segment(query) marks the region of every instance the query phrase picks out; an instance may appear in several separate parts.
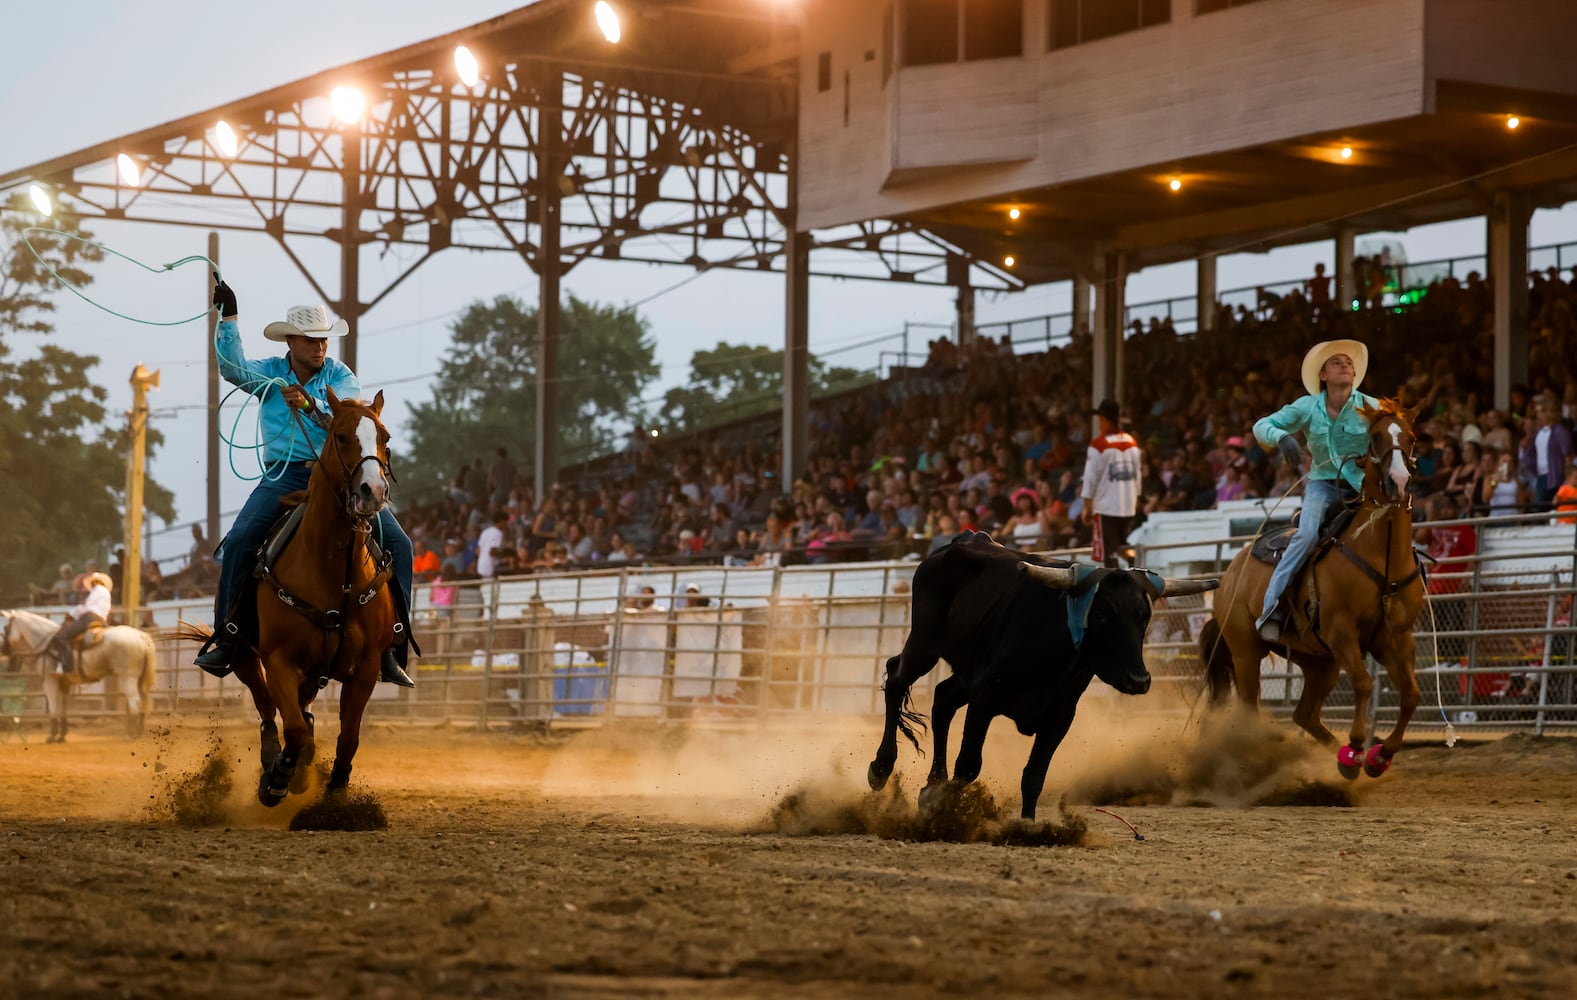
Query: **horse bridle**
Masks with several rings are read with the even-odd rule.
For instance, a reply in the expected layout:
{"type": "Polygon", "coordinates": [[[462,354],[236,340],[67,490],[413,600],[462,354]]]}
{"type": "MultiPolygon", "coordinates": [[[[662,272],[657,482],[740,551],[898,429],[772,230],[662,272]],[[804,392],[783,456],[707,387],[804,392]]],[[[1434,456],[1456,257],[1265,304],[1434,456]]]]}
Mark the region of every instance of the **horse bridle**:
{"type": "Polygon", "coordinates": [[[355,523],[357,530],[370,530],[370,521],[378,514],[364,515],[355,511],[355,495],[351,484],[362,467],[369,462],[375,463],[388,483],[388,493],[392,496],[394,487],[399,481],[393,472],[391,463],[376,453],[364,456],[354,465],[344,462],[337,439],[333,444],[336,460],[342,471],[344,485],[339,491],[344,507],[355,523]]]}

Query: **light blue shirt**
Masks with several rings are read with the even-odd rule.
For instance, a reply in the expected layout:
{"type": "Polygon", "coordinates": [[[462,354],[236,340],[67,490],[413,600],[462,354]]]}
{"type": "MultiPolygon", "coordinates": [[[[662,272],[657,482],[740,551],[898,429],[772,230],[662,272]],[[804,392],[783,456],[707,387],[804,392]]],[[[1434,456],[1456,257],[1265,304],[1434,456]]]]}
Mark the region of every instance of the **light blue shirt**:
{"type": "Polygon", "coordinates": [[[263,380],[273,378],[300,385],[322,414],[329,413],[327,391],[330,387],[341,400],[359,398],[361,394],[360,380],[345,364],[331,357],[326,357],[322,368],[305,383],[300,383],[286,355],[252,361],[245,356],[238,327],[234,320],[225,320],[220,325],[216,349],[220,373],[226,381],[260,399],[260,441],[264,444],[263,459],[267,463],[306,461],[316,459],[326,439],[326,430],[303,413],[298,420],[276,387],[263,380]]]}
{"type": "Polygon", "coordinates": [[[1364,476],[1355,459],[1367,453],[1369,423],[1358,411],[1360,406],[1378,407],[1378,400],[1355,390],[1334,421],[1328,415],[1326,391],[1305,396],[1254,423],[1253,434],[1268,450],[1275,450],[1282,438],[1302,430],[1314,462],[1309,479],[1335,481],[1339,475],[1355,490],[1361,490],[1364,476]]]}

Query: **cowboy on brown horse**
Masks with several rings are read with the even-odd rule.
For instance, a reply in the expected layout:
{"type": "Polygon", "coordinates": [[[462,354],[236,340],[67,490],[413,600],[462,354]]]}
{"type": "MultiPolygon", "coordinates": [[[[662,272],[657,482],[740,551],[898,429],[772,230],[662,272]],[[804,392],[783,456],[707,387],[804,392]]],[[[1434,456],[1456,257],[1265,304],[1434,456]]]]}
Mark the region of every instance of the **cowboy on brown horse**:
{"type": "MultiPolygon", "coordinates": [[[[213,293],[222,318],[216,343],[220,371],[227,381],[259,397],[264,458],[270,470],[256,485],[221,545],[221,575],[215,601],[213,637],[193,662],[209,673],[221,677],[230,673],[239,646],[251,640],[235,611],[247,600],[257,554],[279,516],[282,499],[308,487],[312,466],[327,437],[329,392],[350,400],[361,396],[360,380],[345,364],[327,357],[327,338],[344,336],[349,328],[344,320],[332,321],[324,306],[296,306],[287,311],[286,321],[269,324],[263,333],[267,339],[288,344],[285,356],[250,361],[243,352],[237,320],[238,308],[235,293],[221,280],[213,293]],[[271,391],[279,381],[287,383],[279,392],[271,391]]],[[[387,506],[376,516],[377,543],[390,555],[401,601],[395,648],[384,651],[380,679],[407,687],[414,686],[402,667],[407,650],[413,572],[411,543],[387,506]]]]}
{"type": "Polygon", "coordinates": [[[1356,390],[1368,367],[1368,347],[1354,340],[1335,340],[1318,343],[1307,352],[1302,365],[1302,379],[1308,394],[1255,423],[1252,431],[1265,448],[1278,447],[1289,465],[1298,469],[1304,456],[1293,434],[1304,432],[1313,461],[1308,474],[1297,531],[1276,567],[1265,594],[1264,609],[1255,626],[1266,643],[1278,643],[1287,615],[1281,597],[1317,542],[1320,526],[1331,508],[1344,499],[1344,485],[1355,495],[1363,486],[1363,471],[1356,460],[1366,452],[1369,423],[1359,408],[1378,406],[1378,401],[1356,390]]]}

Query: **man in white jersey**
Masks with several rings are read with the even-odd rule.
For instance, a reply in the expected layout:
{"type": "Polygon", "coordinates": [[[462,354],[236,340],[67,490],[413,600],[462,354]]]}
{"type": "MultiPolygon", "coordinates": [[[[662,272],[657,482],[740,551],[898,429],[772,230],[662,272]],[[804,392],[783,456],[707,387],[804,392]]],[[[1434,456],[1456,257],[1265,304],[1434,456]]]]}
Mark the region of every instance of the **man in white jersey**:
{"type": "Polygon", "coordinates": [[[1117,552],[1124,545],[1137,504],[1141,479],[1141,451],[1135,438],[1119,428],[1120,408],[1116,400],[1106,399],[1091,413],[1098,417],[1098,433],[1088,448],[1082,488],[1084,501],[1081,517],[1082,522],[1093,527],[1092,560],[1117,569],[1117,552]]]}

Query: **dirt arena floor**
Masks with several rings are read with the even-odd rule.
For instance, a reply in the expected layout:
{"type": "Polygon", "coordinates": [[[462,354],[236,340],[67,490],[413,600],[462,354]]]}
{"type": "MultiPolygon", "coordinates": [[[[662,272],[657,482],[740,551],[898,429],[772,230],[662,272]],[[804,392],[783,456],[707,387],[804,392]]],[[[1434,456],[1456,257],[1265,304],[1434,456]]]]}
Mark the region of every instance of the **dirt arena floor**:
{"type": "MultiPolygon", "coordinates": [[[[993,820],[985,797],[969,798],[949,823],[915,824],[912,802],[926,764],[905,748],[899,793],[871,797],[862,779],[878,733],[866,722],[742,734],[619,729],[549,737],[368,726],[353,785],[359,800],[327,820],[387,821],[374,832],[289,829],[307,795],[270,812],[255,804],[256,755],[250,727],[186,719],[133,743],[86,725],[66,745],[0,742],[0,996],[102,997],[459,996],[1069,996],[1570,997],[1577,994],[1577,739],[1531,738],[1409,749],[1386,778],[1347,784],[1286,727],[1215,724],[1207,737],[1183,737],[1180,718],[1115,719],[1096,701],[1057,756],[1037,828],[993,820]],[[1142,842],[1093,801],[1138,827],[1142,842]]],[[[998,723],[982,784],[1013,816],[1026,741],[998,723]]]]}

